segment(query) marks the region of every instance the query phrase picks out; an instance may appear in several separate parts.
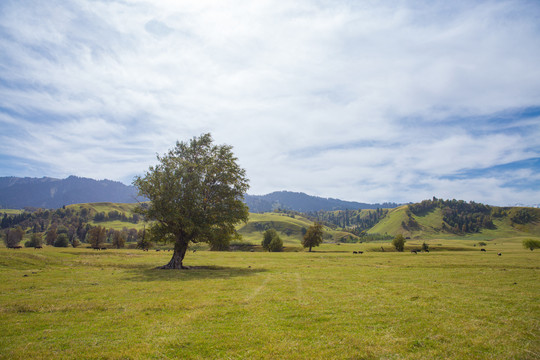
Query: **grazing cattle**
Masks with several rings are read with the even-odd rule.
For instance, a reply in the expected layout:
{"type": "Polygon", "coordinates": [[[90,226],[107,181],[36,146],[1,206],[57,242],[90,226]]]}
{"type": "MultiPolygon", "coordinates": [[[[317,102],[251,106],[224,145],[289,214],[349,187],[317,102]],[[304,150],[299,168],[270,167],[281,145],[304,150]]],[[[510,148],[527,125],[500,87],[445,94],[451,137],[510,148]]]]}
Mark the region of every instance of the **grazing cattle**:
{"type": "Polygon", "coordinates": [[[106,247],[102,247],[101,250],[107,250],[107,248],[106,247]]]}
{"type": "Polygon", "coordinates": [[[358,251],[358,254],[363,254],[363,251],[358,251]]]}
{"type": "Polygon", "coordinates": [[[411,253],[417,254],[417,250],[411,250],[411,253]]]}
{"type": "Polygon", "coordinates": [[[101,250],[101,248],[99,247],[92,247],[92,249],[97,250],[101,250]]]}
{"type": "Polygon", "coordinates": [[[159,249],[154,250],[157,252],[158,252],[161,250],[159,249]]]}
{"type": "Polygon", "coordinates": [[[357,254],[357,251],[353,251],[353,254],[357,254]]]}
{"type": "Polygon", "coordinates": [[[14,249],[22,249],[22,246],[18,245],[14,246],[10,246],[7,248],[14,249]]]}
{"type": "Polygon", "coordinates": [[[481,251],[482,252],[486,252],[486,249],[482,248],[481,251]]]}
{"type": "Polygon", "coordinates": [[[35,249],[42,249],[42,246],[40,245],[38,245],[33,248],[35,249]]]}
{"type": "Polygon", "coordinates": [[[500,256],[503,254],[499,252],[497,255],[500,256]]]}

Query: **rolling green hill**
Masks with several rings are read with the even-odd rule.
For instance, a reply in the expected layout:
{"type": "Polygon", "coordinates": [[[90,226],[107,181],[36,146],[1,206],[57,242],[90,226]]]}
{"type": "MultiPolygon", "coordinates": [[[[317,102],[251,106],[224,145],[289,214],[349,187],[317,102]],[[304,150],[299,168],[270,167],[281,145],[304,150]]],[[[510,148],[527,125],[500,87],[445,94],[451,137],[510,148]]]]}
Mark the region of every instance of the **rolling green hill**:
{"type": "Polygon", "coordinates": [[[406,211],[408,207],[406,204],[397,208],[391,209],[386,216],[368,231],[369,234],[386,234],[395,235],[399,233],[407,234],[405,233],[409,233],[403,229],[401,225],[402,221],[406,221],[408,218],[406,211]]]}
{"type": "MultiPolygon", "coordinates": [[[[275,229],[283,240],[285,245],[293,246],[299,246],[303,236],[303,232],[314,223],[303,216],[295,215],[290,215],[278,213],[265,213],[261,214],[255,213],[251,213],[247,224],[240,224],[237,228],[242,237],[242,241],[254,244],[260,244],[265,230],[271,228],[275,229]]],[[[357,236],[345,231],[334,230],[325,226],[325,231],[324,240],[327,242],[337,242],[341,240],[359,240],[357,236]]]]}
{"type": "MultiPolygon", "coordinates": [[[[332,211],[304,214],[292,212],[251,213],[248,222],[238,224],[237,229],[242,238],[235,242],[241,244],[260,245],[265,230],[272,228],[278,232],[288,250],[299,249],[304,232],[317,220],[322,221],[325,226],[324,243],[352,243],[383,239],[387,241],[397,234],[403,234],[409,242],[438,239],[466,241],[470,240],[521,239],[528,237],[540,237],[540,209],[519,207],[489,207],[482,204],[437,200],[426,200],[421,203],[401,206],[393,209],[332,211]],[[366,219],[375,222],[374,226],[365,229],[366,219]]],[[[22,226],[26,233],[24,240],[28,240],[37,224],[46,224],[37,231],[45,232],[52,224],[70,229],[79,229],[86,226],[101,226],[111,230],[134,229],[139,230],[148,225],[133,212],[137,204],[99,202],[70,205],[63,209],[51,210],[40,210],[34,213],[27,213],[23,211],[0,210],[3,217],[12,217],[13,221],[8,227],[22,226]]]]}
{"type": "Polygon", "coordinates": [[[502,209],[501,215],[497,217],[493,217],[493,228],[482,228],[476,232],[454,233],[448,230],[451,226],[444,221],[443,210],[440,208],[436,208],[423,212],[419,215],[412,214],[408,205],[406,205],[390,210],[386,217],[368,231],[368,233],[390,234],[394,236],[400,233],[413,239],[432,239],[436,238],[457,239],[488,240],[500,238],[523,237],[531,236],[535,237],[540,236],[540,209],[532,208],[515,207],[511,208],[494,208],[495,213],[502,209]],[[531,215],[526,222],[521,224],[516,221],[518,214],[522,211],[526,212],[531,215]],[[418,227],[403,226],[404,222],[406,225],[412,217],[418,227]]]}

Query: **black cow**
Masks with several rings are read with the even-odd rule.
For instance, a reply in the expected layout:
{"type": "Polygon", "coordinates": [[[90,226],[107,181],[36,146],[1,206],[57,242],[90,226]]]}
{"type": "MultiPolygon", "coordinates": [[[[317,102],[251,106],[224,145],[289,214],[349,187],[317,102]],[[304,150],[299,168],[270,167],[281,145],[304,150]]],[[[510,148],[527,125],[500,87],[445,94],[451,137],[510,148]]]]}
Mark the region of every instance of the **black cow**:
{"type": "Polygon", "coordinates": [[[482,248],[481,251],[482,252],[486,252],[486,249],[482,248]]]}

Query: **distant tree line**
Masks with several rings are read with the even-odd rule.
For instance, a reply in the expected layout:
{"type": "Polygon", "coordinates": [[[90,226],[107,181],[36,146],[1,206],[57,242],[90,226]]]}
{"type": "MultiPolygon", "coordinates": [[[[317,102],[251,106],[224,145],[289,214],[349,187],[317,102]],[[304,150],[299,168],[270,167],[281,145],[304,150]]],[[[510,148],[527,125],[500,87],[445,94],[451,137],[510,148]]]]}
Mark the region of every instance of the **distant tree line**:
{"type": "Polygon", "coordinates": [[[65,207],[56,210],[34,209],[28,209],[18,214],[1,214],[0,228],[4,242],[7,247],[17,246],[25,237],[31,237],[24,245],[30,247],[37,247],[43,244],[61,247],[71,246],[76,247],[83,243],[87,243],[94,247],[102,247],[106,245],[118,248],[124,247],[127,242],[141,241],[145,234],[136,229],[125,227],[121,230],[107,229],[105,227],[92,225],[90,221],[96,222],[117,220],[128,223],[137,223],[142,220],[139,214],[129,215],[115,210],[107,212],[96,212],[91,209],[83,207],[79,210],[65,207]],[[99,230],[99,236],[95,235],[99,230]]]}

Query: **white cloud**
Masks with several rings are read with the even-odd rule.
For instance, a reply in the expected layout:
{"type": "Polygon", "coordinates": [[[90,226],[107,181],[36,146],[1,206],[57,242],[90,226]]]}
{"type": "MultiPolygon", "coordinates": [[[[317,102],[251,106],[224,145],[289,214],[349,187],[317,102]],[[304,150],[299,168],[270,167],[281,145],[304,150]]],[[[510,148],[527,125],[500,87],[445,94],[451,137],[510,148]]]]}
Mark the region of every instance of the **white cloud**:
{"type": "MultiPolygon", "coordinates": [[[[63,176],[71,174],[128,181],[155,161],[154,153],[162,153],[179,141],[210,130],[218,143],[231,143],[251,179],[253,194],[285,189],[361,201],[406,201],[423,196],[469,196],[490,199],[477,180],[446,180],[450,175],[540,156],[539,129],[530,119],[510,118],[508,124],[469,120],[523,107],[538,106],[540,95],[540,28],[536,21],[540,5],[525,1],[371,3],[301,1],[293,2],[266,1],[248,2],[178,1],[80,2],[20,3],[0,4],[0,40],[0,105],[19,126],[1,119],[7,130],[0,137],[1,154],[44,163],[55,174],[34,174],[63,176]],[[24,139],[9,139],[14,132],[26,134],[24,139]],[[513,127],[523,131],[506,132],[513,127]]],[[[531,196],[526,189],[518,191],[490,178],[484,180],[498,190],[492,201],[531,196]]]]}

